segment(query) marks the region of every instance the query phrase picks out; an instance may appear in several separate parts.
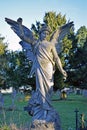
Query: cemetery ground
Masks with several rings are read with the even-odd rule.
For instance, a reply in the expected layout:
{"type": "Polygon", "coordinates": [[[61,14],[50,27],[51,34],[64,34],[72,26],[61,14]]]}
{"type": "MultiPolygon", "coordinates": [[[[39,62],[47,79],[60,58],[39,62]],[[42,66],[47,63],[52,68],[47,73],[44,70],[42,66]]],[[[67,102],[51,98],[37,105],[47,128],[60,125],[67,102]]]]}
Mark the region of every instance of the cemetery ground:
{"type": "MultiPolygon", "coordinates": [[[[31,122],[31,118],[25,110],[24,112],[24,107],[27,106],[28,102],[27,96],[26,96],[22,93],[17,93],[16,98],[15,96],[14,104],[12,100],[11,94],[4,94],[3,96],[4,100],[4,104],[2,110],[0,107],[0,130],[12,130],[12,127],[17,127],[15,128],[14,129],[14,130],[18,130],[22,128],[22,130],[25,130],[24,128],[29,128],[30,122],[31,122]]],[[[56,93],[55,92],[52,98],[52,103],[54,108],[56,109],[60,116],[62,128],[64,130],[76,130],[76,114],[75,112],[76,108],[77,108],[79,112],[78,113],[79,118],[82,113],[84,113],[86,121],[87,119],[87,97],[85,97],[81,95],[77,95],[73,93],[69,94],[67,98],[68,99],[62,100],[60,100],[60,99],[56,93]],[[71,128],[73,129],[70,129],[71,128]]],[[[29,95],[28,97],[30,97],[29,95]]],[[[29,129],[26,129],[27,130],[29,129]]]]}

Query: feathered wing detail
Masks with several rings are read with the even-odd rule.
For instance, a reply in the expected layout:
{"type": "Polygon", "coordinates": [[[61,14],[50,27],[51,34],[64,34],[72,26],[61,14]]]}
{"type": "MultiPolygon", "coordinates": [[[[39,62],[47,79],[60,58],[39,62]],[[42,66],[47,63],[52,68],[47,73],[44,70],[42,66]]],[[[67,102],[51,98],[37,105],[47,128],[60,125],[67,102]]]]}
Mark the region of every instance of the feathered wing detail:
{"type": "MultiPolygon", "coordinates": [[[[25,51],[25,54],[27,58],[31,61],[33,61],[34,57],[33,48],[32,50],[32,45],[24,41],[20,41],[19,43],[25,51]]],[[[21,38],[21,33],[19,27],[19,22],[21,22],[22,25],[22,20],[20,17],[17,21],[14,21],[14,20],[7,18],[5,18],[5,21],[10,25],[12,30],[17,34],[17,36],[21,38]],[[21,20],[21,21],[20,21],[20,20],[21,20]]],[[[32,39],[30,40],[34,40],[34,37],[32,31],[25,26],[23,24],[22,26],[24,34],[26,37],[32,39]]]]}
{"type": "Polygon", "coordinates": [[[70,29],[73,29],[74,23],[73,25],[73,21],[71,22],[70,22],[60,27],[60,31],[61,29],[58,39],[59,41],[63,39],[64,37],[70,33],[70,29]]]}
{"type": "MultiPolygon", "coordinates": [[[[55,44],[58,54],[62,51],[62,41],[65,36],[69,34],[70,34],[70,30],[72,29],[73,31],[74,27],[73,21],[71,22],[70,22],[60,27],[59,30],[60,30],[59,33],[58,37],[56,38],[58,42],[56,44],[56,46],[55,44]]],[[[53,36],[50,38],[52,39],[53,36]]],[[[54,35],[56,34],[52,34],[54,35]]]]}
{"type": "Polygon", "coordinates": [[[24,53],[26,56],[28,60],[33,62],[35,57],[35,54],[34,56],[32,45],[27,43],[28,42],[20,41],[19,43],[25,51],[24,52],[24,53]]]}

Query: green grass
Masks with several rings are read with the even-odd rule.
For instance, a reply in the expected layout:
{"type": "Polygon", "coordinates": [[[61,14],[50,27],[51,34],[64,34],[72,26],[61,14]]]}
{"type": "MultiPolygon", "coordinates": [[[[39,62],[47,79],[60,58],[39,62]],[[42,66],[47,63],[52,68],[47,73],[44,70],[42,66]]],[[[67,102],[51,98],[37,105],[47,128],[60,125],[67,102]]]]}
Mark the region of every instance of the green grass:
{"type": "Polygon", "coordinates": [[[6,94],[5,96],[4,94],[4,102],[5,100],[4,110],[3,108],[1,112],[0,110],[0,120],[1,118],[0,122],[0,126],[4,125],[4,124],[8,125],[12,124],[16,124],[18,127],[27,126],[28,126],[31,120],[31,117],[29,117],[28,113],[24,111],[24,106],[28,105],[27,104],[27,101],[25,101],[24,96],[20,94],[17,95],[15,102],[15,109],[12,110],[12,111],[8,108],[10,108],[12,104],[11,95],[10,94],[6,94]]]}
{"type": "Polygon", "coordinates": [[[76,116],[75,113],[76,115],[75,110],[78,109],[79,111],[78,115],[80,118],[80,114],[84,113],[86,117],[87,120],[87,98],[86,98],[81,95],[78,95],[72,94],[68,96],[67,100],[55,100],[53,101],[53,105],[58,112],[60,116],[61,120],[61,122],[63,130],[68,130],[69,127],[73,128],[73,130],[75,130],[75,124],[76,126],[75,122],[76,118],[74,117],[76,116]]]}
{"type": "MultiPolygon", "coordinates": [[[[79,111],[79,117],[81,113],[84,113],[85,115],[86,120],[87,118],[87,98],[86,98],[81,95],[70,94],[66,100],[59,100],[59,96],[58,98],[56,94],[54,94],[53,98],[52,103],[55,109],[56,109],[60,116],[62,128],[64,130],[68,130],[69,127],[73,128],[73,130],[75,130],[75,109],[77,108],[79,111]]],[[[12,111],[11,111],[8,109],[11,105],[12,104],[11,95],[9,94],[5,95],[4,94],[4,99],[5,103],[4,108],[6,108],[1,111],[0,109],[0,127],[5,124],[5,125],[16,124],[18,128],[19,127],[29,126],[30,122],[31,122],[31,118],[28,114],[23,108],[27,105],[27,103],[29,102],[24,100],[24,96],[20,94],[17,95],[15,103],[15,107],[16,109],[12,111]]]]}

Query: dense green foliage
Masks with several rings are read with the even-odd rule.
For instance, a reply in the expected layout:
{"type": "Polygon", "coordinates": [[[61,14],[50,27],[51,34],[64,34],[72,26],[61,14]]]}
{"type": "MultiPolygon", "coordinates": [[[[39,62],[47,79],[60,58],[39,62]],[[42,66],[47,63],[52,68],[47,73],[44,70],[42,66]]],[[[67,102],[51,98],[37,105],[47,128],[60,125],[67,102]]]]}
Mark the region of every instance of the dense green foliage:
{"type": "Polygon", "coordinates": [[[73,38],[73,44],[72,44],[73,46],[69,54],[69,60],[68,58],[69,64],[69,65],[68,69],[70,70],[69,72],[69,76],[68,80],[69,78],[69,83],[72,85],[77,87],[80,88],[85,89],[83,88],[87,89],[87,77],[86,79],[87,75],[87,69],[86,71],[87,65],[87,31],[86,27],[82,26],[84,27],[82,27],[78,30],[76,34],[73,38]]]}
{"type": "Polygon", "coordinates": [[[2,86],[5,85],[6,81],[6,75],[5,70],[7,67],[7,63],[6,65],[7,59],[6,57],[7,53],[7,43],[4,43],[4,39],[6,39],[0,35],[0,87],[4,87],[2,86]]]}

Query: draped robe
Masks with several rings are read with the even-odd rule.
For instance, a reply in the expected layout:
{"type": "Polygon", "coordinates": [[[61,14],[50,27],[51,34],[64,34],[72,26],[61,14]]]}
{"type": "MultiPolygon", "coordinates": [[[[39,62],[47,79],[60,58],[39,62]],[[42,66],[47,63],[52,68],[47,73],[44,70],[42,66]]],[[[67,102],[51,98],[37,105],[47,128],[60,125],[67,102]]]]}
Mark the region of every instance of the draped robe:
{"type": "Polygon", "coordinates": [[[32,95],[30,100],[29,101],[29,105],[33,106],[32,107],[33,113],[34,111],[33,115],[34,113],[33,119],[49,120],[49,118],[47,118],[47,111],[51,111],[51,110],[53,111],[54,110],[51,104],[51,96],[53,92],[54,79],[53,77],[55,69],[54,70],[55,66],[55,63],[59,63],[55,61],[59,60],[58,59],[58,55],[56,51],[55,44],[44,40],[40,42],[39,42],[38,46],[36,45],[35,49],[34,47],[34,52],[35,58],[33,62],[33,66],[30,73],[31,73],[30,76],[31,74],[32,76],[32,72],[35,73],[36,79],[36,90],[32,95]]]}

